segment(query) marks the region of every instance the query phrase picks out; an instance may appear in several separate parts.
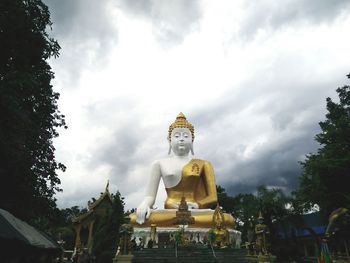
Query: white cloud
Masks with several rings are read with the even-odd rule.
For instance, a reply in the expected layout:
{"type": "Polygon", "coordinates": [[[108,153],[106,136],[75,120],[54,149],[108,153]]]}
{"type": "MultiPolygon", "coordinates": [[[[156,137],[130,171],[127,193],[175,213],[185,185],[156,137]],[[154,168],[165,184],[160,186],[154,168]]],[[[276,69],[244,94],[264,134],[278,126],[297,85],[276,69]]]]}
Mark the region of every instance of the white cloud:
{"type": "MultiPolygon", "coordinates": [[[[186,10],[186,1],[173,2],[132,0],[115,2],[107,1],[86,4],[78,0],[71,9],[71,1],[49,3],[53,16],[54,34],[62,47],[61,58],[51,61],[56,77],[54,84],[55,89],[62,94],[59,103],[61,111],[65,114],[69,129],[61,131],[60,137],[55,140],[57,159],[67,165],[67,172],[60,175],[64,192],[57,195],[59,206],[85,205],[92,196],[98,197],[109,178],[112,192],[118,189],[126,198],[127,208],[136,207],[142,198],[147,180],[150,163],[155,159],[166,156],[168,148],[166,139],[168,126],[181,110],[196,127],[195,151],[198,156],[212,161],[217,175],[217,181],[231,193],[236,194],[241,191],[253,191],[258,184],[278,186],[287,191],[296,186],[300,168],[297,162],[307,153],[315,150],[316,145],[312,138],[318,131],[317,123],[324,118],[326,96],[335,96],[335,88],[345,83],[345,75],[349,73],[347,52],[350,41],[347,31],[350,25],[350,13],[342,7],[347,3],[340,1],[330,8],[324,1],[311,4],[307,1],[290,1],[285,5],[271,0],[248,5],[242,1],[202,2],[196,1],[186,10]],[[85,10],[92,5],[94,10],[85,10]]],[[[161,186],[157,206],[161,207],[165,194],[161,186]]]]}

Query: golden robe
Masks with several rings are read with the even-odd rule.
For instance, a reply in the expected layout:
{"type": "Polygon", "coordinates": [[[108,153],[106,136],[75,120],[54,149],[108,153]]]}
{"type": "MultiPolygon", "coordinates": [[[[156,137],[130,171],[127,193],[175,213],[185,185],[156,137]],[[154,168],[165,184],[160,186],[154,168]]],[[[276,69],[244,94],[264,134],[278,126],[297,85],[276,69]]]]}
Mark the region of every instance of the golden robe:
{"type": "MultiPolygon", "coordinates": [[[[188,226],[191,228],[209,228],[213,227],[213,218],[214,210],[209,209],[217,204],[217,195],[214,172],[212,166],[208,161],[196,159],[192,159],[189,163],[184,166],[182,170],[182,176],[180,182],[175,186],[170,188],[166,188],[167,196],[163,210],[152,210],[149,218],[140,226],[136,221],[136,213],[130,214],[130,222],[135,227],[150,227],[152,223],[159,227],[176,227],[174,224],[177,209],[170,209],[175,206],[171,204],[178,204],[184,196],[187,202],[198,203],[199,208],[190,210],[192,215],[195,219],[195,223],[188,226]]],[[[231,214],[224,213],[225,224],[229,228],[233,228],[235,221],[231,214]]]]}

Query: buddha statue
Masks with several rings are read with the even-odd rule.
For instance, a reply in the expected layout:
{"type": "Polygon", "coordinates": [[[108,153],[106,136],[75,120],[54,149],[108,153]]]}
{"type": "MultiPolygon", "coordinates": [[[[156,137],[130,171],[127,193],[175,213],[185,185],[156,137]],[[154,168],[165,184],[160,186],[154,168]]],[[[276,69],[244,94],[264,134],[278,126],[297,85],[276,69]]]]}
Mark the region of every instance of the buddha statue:
{"type": "MultiPolygon", "coordinates": [[[[193,156],[193,142],[195,137],[193,124],[189,123],[182,112],[177,117],[174,123],[170,125],[168,133],[169,151],[169,157],[154,161],[151,167],[151,172],[146,192],[145,198],[137,208],[136,212],[130,215],[131,224],[135,227],[150,227],[153,223],[158,227],[174,227],[174,218],[176,218],[176,212],[179,207],[181,200],[185,200],[192,217],[194,218],[194,223],[188,226],[191,228],[211,228],[214,212],[211,208],[216,206],[217,202],[217,195],[214,172],[211,164],[207,161],[199,159],[192,159],[189,155],[190,151],[193,156]],[[167,198],[164,204],[164,209],[153,209],[160,180],[162,179],[166,188],[167,198]]],[[[229,214],[224,213],[224,217],[227,227],[233,228],[234,224],[234,218],[229,214]]]]}

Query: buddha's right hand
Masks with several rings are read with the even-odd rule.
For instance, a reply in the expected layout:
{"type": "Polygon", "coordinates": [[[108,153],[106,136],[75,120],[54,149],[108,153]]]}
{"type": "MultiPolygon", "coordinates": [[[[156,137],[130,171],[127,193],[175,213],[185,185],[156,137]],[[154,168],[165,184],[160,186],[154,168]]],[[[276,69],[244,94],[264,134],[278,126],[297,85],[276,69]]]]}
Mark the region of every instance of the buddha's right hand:
{"type": "Polygon", "coordinates": [[[136,213],[136,221],[138,224],[142,224],[146,221],[144,220],[150,218],[151,210],[149,206],[145,204],[142,204],[137,208],[136,213]]]}

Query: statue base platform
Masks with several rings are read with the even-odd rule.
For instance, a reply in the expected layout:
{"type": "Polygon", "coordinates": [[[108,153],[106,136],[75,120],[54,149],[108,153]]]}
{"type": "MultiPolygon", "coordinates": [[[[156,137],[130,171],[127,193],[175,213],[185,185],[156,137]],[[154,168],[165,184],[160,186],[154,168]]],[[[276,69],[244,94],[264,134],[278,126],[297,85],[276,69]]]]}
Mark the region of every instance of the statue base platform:
{"type": "MultiPolygon", "coordinates": [[[[174,241],[175,233],[181,230],[182,226],[178,227],[156,227],[155,241],[152,247],[157,248],[165,248],[170,247],[174,245],[174,241]]],[[[195,228],[184,226],[184,231],[185,237],[189,243],[194,244],[208,244],[208,233],[211,228],[195,228]]],[[[151,228],[149,227],[139,228],[141,227],[134,227],[133,231],[134,230],[132,238],[135,238],[137,244],[139,247],[142,239],[143,243],[143,247],[147,249],[150,239],[151,241],[151,228]]],[[[240,248],[241,244],[241,232],[237,231],[238,230],[228,229],[229,234],[231,247],[240,248]]]]}
{"type": "MultiPolygon", "coordinates": [[[[172,227],[176,224],[176,220],[178,209],[152,209],[150,216],[141,226],[136,221],[136,213],[130,214],[130,224],[135,228],[145,228],[149,227],[153,224],[156,224],[157,228],[160,227],[172,227]]],[[[212,224],[213,216],[216,210],[210,209],[188,209],[188,213],[189,211],[192,218],[193,217],[195,222],[188,227],[190,228],[211,228],[213,223],[212,224]]],[[[222,213],[223,218],[226,224],[227,228],[233,229],[235,226],[235,220],[231,214],[226,213],[222,213]]]]}

